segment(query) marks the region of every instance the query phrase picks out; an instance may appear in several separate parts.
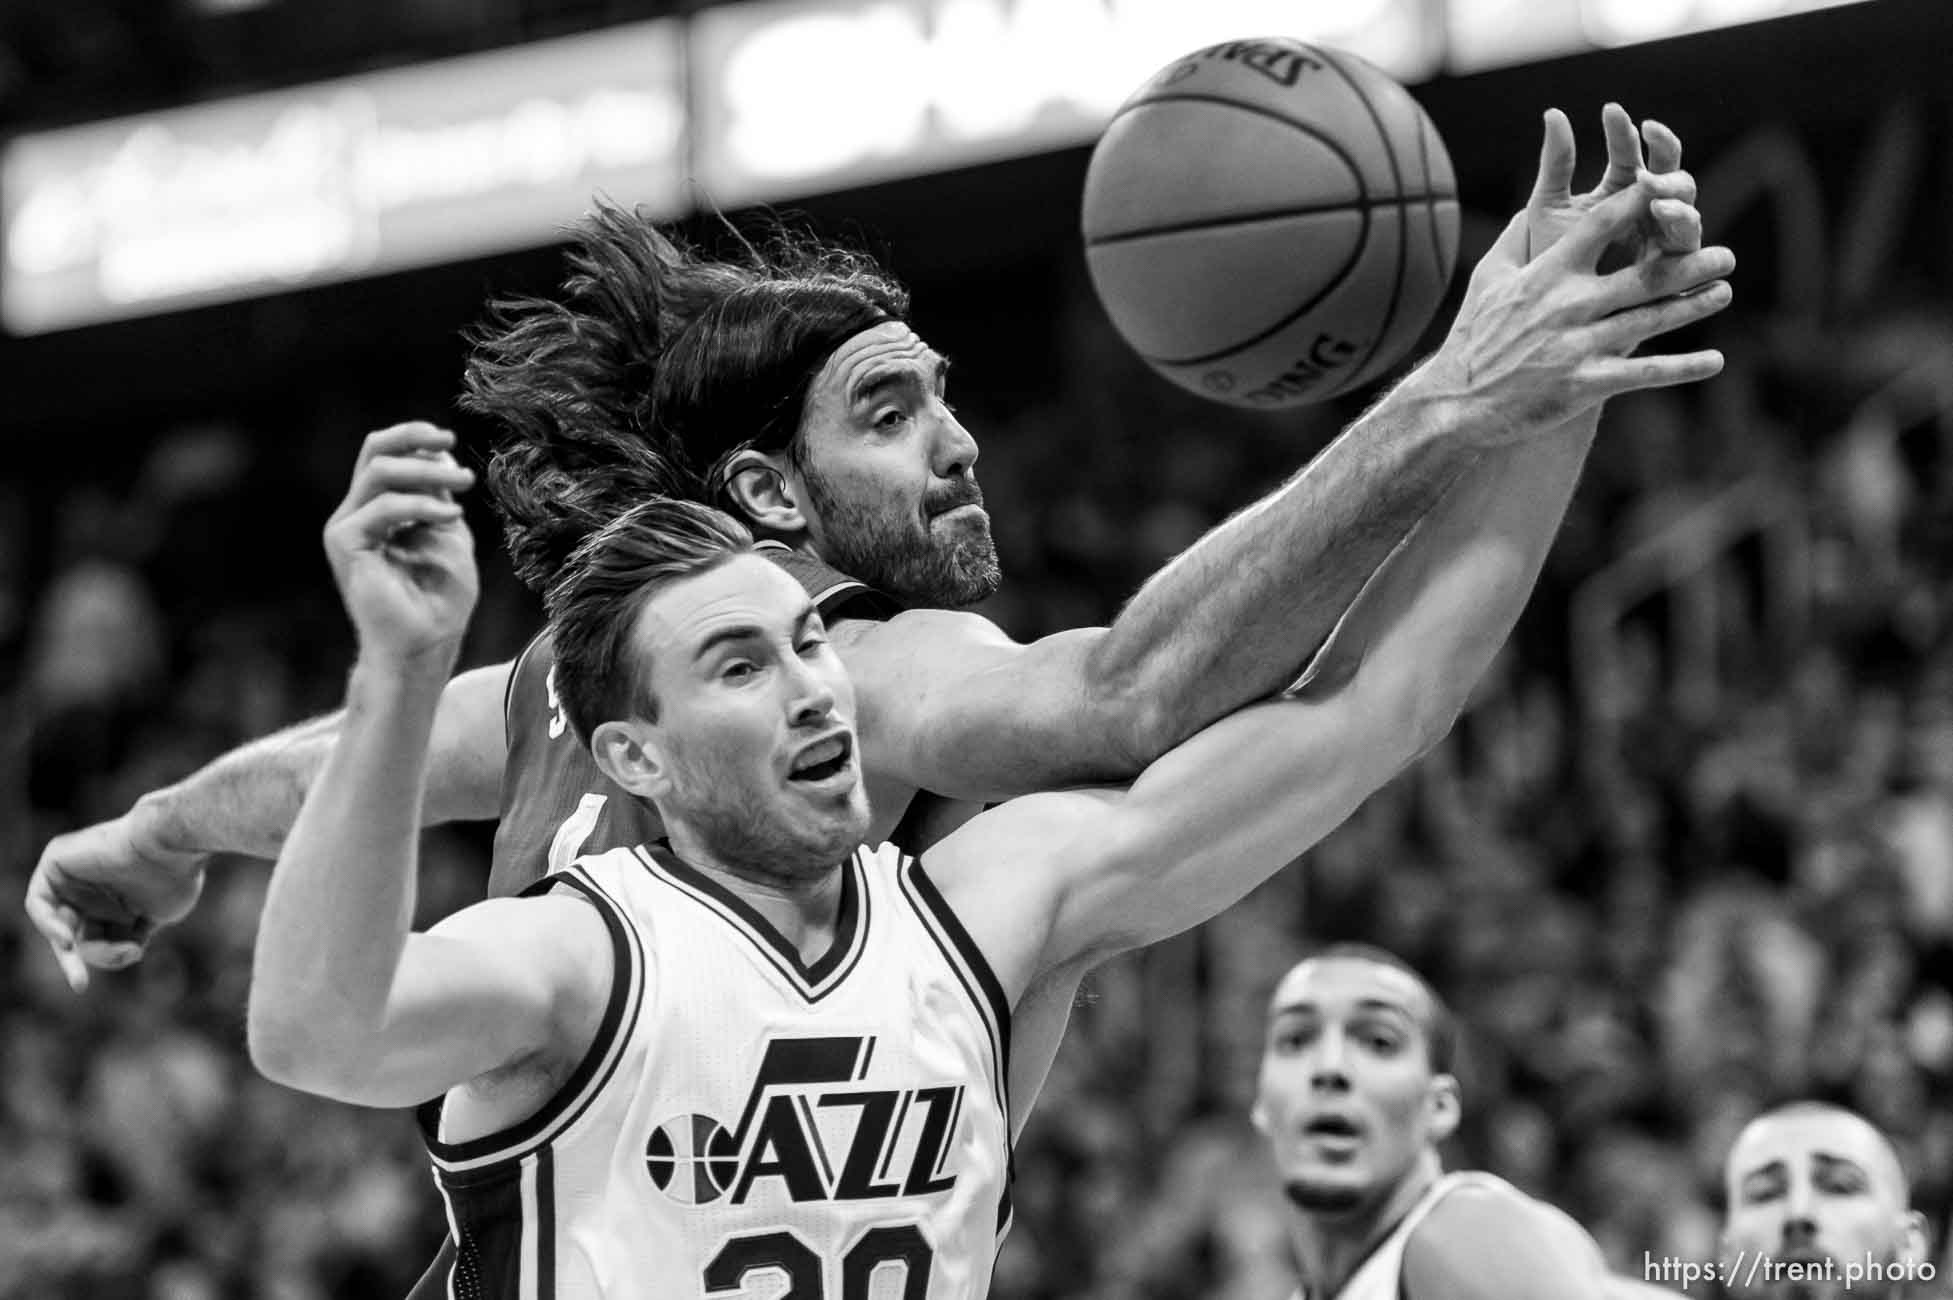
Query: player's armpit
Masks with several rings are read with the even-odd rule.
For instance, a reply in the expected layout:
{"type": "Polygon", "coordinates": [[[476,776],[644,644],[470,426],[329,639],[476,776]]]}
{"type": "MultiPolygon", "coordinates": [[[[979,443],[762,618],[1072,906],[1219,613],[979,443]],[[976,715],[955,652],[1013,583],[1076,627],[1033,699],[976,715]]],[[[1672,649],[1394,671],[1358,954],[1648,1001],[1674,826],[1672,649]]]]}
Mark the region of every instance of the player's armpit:
{"type": "Polygon", "coordinates": [[[1093,673],[1090,658],[1105,629],[1073,629],[1026,644],[1015,642],[987,619],[967,612],[913,609],[883,623],[847,622],[836,627],[833,640],[856,686],[866,766],[949,798],[993,802],[1064,785],[1131,780],[1146,759],[1141,738],[1152,728],[1145,701],[1130,697],[1118,684],[1093,673]]]}
{"type": "Polygon", "coordinates": [[[1576,1224],[1543,1206],[1517,1195],[1488,1188],[1462,1187],[1445,1196],[1414,1231],[1406,1245],[1401,1278],[1403,1300],[1606,1300],[1604,1263],[1597,1246],[1576,1224]]]}
{"type": "Polygon", "coordinates": [[[430,739],[423,821],[430,825],[451,821],[492,819],[498,813],[502,773],[508,751],[504,714],[504,703],[514,665],[510,661],[459,673],[444,687],[430,739]]]}
{"type": "MultiPolygon", "coordinates": [[[[613,965],[611,938],[595,907],[573,897],[488,900],[450,916],[429,932],[409,935],[389,994],[382,1028],[340,1041],[329,1012],[304,1006],[262,1008],[254,1002],[250,1030],[252,1061],[268,1078],[295,1088],[363,1106],[400,1107],[418,1104],[461,1083],[541,1054],[569,1062],[579,1059],[594,1037],[608,995],[613,965]]],[[[329,998],[330,974],[325,973],[320,996],[329,998]]]]}

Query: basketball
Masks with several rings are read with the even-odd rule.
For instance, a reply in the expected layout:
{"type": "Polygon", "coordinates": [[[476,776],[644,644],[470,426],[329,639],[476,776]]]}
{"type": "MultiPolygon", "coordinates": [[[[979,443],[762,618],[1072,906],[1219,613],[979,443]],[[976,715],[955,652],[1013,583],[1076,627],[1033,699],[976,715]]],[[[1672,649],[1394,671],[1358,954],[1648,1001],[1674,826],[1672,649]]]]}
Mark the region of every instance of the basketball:
{"type": "Polygon", "coordinates": [[[1269,410],[1321,401],[1371,382],[1403,359],[1429,324],[1456,268],[1460,219],[1454,170],[1444,143],[1420,105],[1390,76],[1350,53],[1280,37],[1220,44],[1188,55],[1157,73],[1118,109],[1092,154],[1084,189],[1082,224],[1087,263],[1096,292],[1114,326],[1151,368],[1182,388],[1230,404],[1269,410]]]}

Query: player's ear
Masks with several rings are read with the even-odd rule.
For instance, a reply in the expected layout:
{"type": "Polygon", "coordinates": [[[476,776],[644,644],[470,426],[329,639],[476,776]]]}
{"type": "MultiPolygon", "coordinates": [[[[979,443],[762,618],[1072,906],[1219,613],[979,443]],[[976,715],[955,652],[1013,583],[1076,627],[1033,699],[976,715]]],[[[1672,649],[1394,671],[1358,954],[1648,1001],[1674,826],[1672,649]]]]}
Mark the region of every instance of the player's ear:
{"type": "Polygon", "coordinates": [[[789,473],[785,455],[753,451],[738,453],[726,471],[726,492],[754,530],[767,534],[791,534],[806,531],[807,521],[800,500],[800,493],[789,473]]]}
{"type": "Polygon", "coordinates": [[[1927,1261],[1930,1248],[1930,1239],[1927,1221],[1922,1212],[1914,1210],[1906,1213],[1902,1218],[1898,1253],[1901,1260],[1916,1266],[1927,1261]]]}
{"type": "Polygon", "coordinates": [[[1433,1142],[1441,1143],[1449,1139],[1457,1130],[1462,1112],[1457,1078],[1449,1074],[1438,1074],[1433,1077],[1427,1097],[1429,1109],[1429,1133],[1433,1142]]]}
{"type": "Polygon", "coordinates": [[[668,767],[648,727],[638,720],[604,722],[594,729],[591,736],[591,749],[594,760],[601,771],[620,787],[643,798],[655,798],[669,786],[668,767]]]}

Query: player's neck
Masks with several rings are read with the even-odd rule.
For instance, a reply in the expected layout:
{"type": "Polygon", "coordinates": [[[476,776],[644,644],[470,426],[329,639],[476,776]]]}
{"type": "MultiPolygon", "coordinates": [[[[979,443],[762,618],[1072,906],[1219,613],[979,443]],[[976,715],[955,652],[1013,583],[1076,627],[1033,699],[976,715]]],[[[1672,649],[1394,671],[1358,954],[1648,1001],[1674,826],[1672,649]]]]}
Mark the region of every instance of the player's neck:
{"type": "Polygon", "coordinates": [[[761,870],[723,859],[679,822],[666,826],[670,849],[681,861],[733,893],[762,917],[810,964],[826,953],[835,936],[843,890],[842,862],[815,874],[784,874],[761,870]]]}
{"type": "Polygon", "coordinates": [[[1290,1241],[1299,1272],[1302,1294],[1309,1300],[1333,1300],[1378,1246],[1414,1207],[1443,1172],[1435,1151],[1426,1151],[1388,1195],[1371,1205],[1343,1215],[1322,1215],[1291,1207],[1288,1218],[1290,1241]]]}

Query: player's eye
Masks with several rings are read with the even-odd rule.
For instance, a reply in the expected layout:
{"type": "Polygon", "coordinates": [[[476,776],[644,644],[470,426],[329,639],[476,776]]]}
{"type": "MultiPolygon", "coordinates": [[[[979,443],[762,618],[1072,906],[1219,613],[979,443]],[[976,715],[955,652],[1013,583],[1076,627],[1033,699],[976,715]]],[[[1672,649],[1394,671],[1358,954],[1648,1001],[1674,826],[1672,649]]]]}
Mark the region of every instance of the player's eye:
{"type": "Polygon", "coordinates": [[[898,407],[890,407],[883,410],[876,415],[872,426],[878,430],[887,431],[897,428],[908,419],[907,411],[898,407]]]}
{"type": "Polygon", "coordinates": [[[799,644],[798,649],[801,654],[810,656],[819,653],[828,643],[826,637],[818,633],[810,633],[803,637],[799,644]]]}
{"type": "Polygon", "coordinates": [[[748,659],[727,660],[721,667],[720,674],[722,680],[738,682],[750,678],[757,670],[757,665],[748,659]]]}

